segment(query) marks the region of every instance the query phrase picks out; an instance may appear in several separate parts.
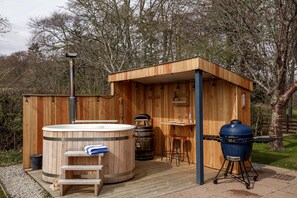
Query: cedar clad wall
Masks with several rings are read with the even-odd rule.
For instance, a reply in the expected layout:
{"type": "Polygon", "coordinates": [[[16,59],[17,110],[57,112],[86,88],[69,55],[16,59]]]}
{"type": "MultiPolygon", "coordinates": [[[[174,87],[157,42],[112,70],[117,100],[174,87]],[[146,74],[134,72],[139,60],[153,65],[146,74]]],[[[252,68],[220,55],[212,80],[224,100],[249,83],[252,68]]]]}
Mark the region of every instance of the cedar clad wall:
{"type": "MultiPolygon", "coordinates": [[[[188,136],[191,142],[190,153],[190,157],[193,162],[196,162],[195,155],[195,127],[180,127],[176,126],[174,130],[167,125],[160,124],[160,122],[173,121],[182,121],[187,122],[189,113],[191,113],[193,121],[195,121],[195,101],[194,82],[172,83],[152,85],[145,85],[130,81],[123,81],[119,82],[114,82],[114,93],[123,99],[124,109],[124,115],[126,123],[134,123],[133,119],[135,115],[143,113],[149,114],[153,119],[153,124],[156,141],[156,154],[161,154],[162,147],[164,144],[164,135],[175,133],[188,136]],[[174,105],[172,102],[175,95],[182,97],[187,97],[189,101],[189,105],[174,105]]],[[[209,80],[203,80],[203,103],[204,135],[218,135],[221,126],[229,122],[233,119],[241,119],[243,123],[250,124],[250,92],[233,84],[221,79],[209,80]],[[246,106],[242,108],[241,94],[246,93],[246,106]]],[[[204,141],[204,160],[205,166],[216,168],[220,168],[223,158],[219,142],[212,141],[204,141]]]]}

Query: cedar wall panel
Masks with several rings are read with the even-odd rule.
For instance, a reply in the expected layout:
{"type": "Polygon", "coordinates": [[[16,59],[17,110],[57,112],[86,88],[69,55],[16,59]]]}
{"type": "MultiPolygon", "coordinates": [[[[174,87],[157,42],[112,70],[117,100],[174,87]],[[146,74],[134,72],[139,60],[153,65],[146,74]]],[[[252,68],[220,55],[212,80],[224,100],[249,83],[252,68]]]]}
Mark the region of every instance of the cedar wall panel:
{"type": "MultiPolygon", "coordinates": [[[[219,133],[221,126],[238,117],[237,115],[236,92],[236,85],[220,80],[211,81],[203,81],[203,108],[204,113],[203,115],[203,119],[204,135],[219,135],[219,133]]],[[[219,168],[223,160],[220,143],[213,141],[204,141],[204,161],[205,165],[211,167],[215,168],[219,168]]]]}
{"type": "MultiPolygon", "coordinates": [[[[42,127],[44,126],[58,124],[69,124],[69,97],[65,96],[24,96],[23,99],[23,168],[30,168],[31,166],[30,156],[33,154],[42,153],[43,134],[42,127]]],[[[117,120],[121,123],[126,123],[123,119],[123,111],[122,98],[115,96],[111,97],[89,96],[77,96],[77,120],[117,120]]]]}
{"type": "MultiPolygon", "coordinates": [[[[122,82],[115,82],[114,87],[115,94],[122,98],[125,105],[125,113],[128,123],[133,123],[134,116],[140,113],[148,113],[152,118],[155,136],[155,148],[156,154],[161,155],[165,140],[165,135],[174,134],[187,136],[191,142],[190,147],[190,157],[192,162],[196,163],[195,154],[196,149],[195,144],[195,136],[196,134],[195,127],[180,127],[176,126],[175,128],[160,123],[166,121],[182,121],[187,122],[189,113],[191,113],[193,121],[195,120],[195,103],[194,82],[170,83],[151,85],[145,85],[130,81],[124,81],[122,82]],[[189,97],[189,106],[177,106],[172,103],[174,96],[189,97]]],[[[250,124],[250,93],[246,90],[226,81],[219,79],[213,80],[203,80],[203,126],[205,135],[219,135],[221,126],[228,123],[233,119],[241,119],[245,124],[250,124]],[[246,104],[245,108],[241,108],[241,92],[246,93],[246,104]]],[[[205,166],[216,168],[220,168],[223,160],[220,143],[213,141],[204,141],[204,162],[205,166]]]]}

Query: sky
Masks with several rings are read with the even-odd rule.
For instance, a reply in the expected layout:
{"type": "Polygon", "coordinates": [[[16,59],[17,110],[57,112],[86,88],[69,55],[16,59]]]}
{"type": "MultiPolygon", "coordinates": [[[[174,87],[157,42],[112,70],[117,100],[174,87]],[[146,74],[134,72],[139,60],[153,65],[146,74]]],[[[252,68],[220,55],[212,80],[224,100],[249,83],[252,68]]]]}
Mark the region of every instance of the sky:
{"type": "Polygon", "coordinates": [[[29,30],[28,23],[30,18],[43,17],[49,16],[55,11],[63,10],[63,8],[66,4],[67,0],[0,0],[0,15],[8,19],[11,25],[11,30],[10,32],[0,36],[0,55],[9,55],[12,53],[20,51],[25,51],[29,48],[27,45],[31,35],[29,30]]]}

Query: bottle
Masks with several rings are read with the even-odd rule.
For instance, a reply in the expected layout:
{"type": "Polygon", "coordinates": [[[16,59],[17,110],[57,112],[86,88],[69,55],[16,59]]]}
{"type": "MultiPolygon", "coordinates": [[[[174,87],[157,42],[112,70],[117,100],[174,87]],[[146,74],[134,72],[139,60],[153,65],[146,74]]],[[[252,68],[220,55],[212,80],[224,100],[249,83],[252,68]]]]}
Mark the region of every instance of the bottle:
{"type": "Polygon", "coordinates": [[[189,119],[189,123],[192,123],[192,114],[190,112],[188,117],[189,119]]]}

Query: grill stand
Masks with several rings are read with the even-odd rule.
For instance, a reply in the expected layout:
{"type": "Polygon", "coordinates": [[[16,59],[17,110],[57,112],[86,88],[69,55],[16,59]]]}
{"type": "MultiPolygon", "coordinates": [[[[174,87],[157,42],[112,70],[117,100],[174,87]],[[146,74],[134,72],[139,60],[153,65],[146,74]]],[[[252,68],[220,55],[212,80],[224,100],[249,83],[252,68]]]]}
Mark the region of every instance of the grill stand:
{"type": "Polygon", "coordinates": [[[253,176],[249,175],[249,174],[244,164],[244,161],[242,161],[241,162],[240,157],[227,156],[227,159],[224,159],[224,161],[222,166],[214,179],[213,183],[216,184],[218,184],[219,176],[220,172],[222,171],[226,161],[228,161],[228,163],[224,174],[224,178],[220,178],[223,179],[225,179],[228,175],[229,174],[234,178],[244,182],[246,186],[247,189],[250,189],[250,181],[249,177],[253,177],[254,181],[256,181],[259,175],[253,167],[250,161],[248,160],[249,165],[250,163],[250,168],[253,170],[256,175],[253,176]],[[234,167],[234,163],[237,162],[238,162],[240,169],[241,177],[234,174],[232,174],[232,172],[234,167]]]}

